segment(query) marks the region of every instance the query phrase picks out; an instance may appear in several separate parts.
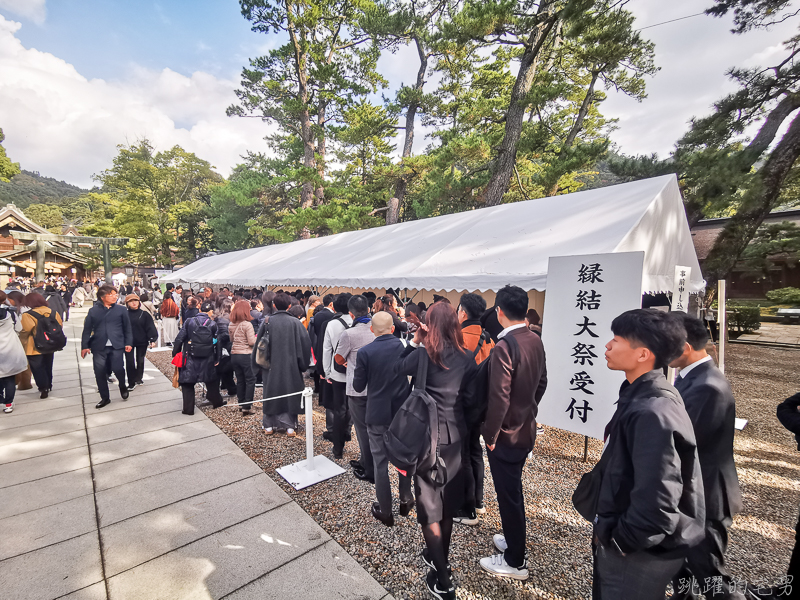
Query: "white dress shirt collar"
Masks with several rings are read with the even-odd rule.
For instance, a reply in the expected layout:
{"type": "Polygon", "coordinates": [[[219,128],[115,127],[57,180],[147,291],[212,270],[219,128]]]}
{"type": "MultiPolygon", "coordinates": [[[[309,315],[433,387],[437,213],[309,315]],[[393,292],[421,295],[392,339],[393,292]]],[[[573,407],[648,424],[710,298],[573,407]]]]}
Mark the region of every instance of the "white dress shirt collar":
{"type": "Polygon", "coordinates": [[[694,368],[707,362],[712,360],[712,356],[708,355],[707,356],[681,369],[679,374],[681,378],[685,378],[694,368]]]}
{"type": "Polygon", "coordinates": [[[498,340],[503,338],[505,336],[510,332],[516,329],[526,327],[526,325],[523,321],[523,323],[512,325],[502,330],[498,336],[498,340]]]}

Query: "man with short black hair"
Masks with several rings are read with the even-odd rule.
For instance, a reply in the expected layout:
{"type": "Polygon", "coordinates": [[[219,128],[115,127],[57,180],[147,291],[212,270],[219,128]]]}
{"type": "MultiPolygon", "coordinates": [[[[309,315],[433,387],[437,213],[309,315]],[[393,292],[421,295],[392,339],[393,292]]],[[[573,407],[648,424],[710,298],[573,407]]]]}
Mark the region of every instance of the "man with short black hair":
{"type": "Polygon", "coordinates": [[[674,316],[654,309],[637,309],[623,313],[612,321],[613,339],[607,343],[605,356],[609,369],[623,371],[627,380],[621,386],[617,409],[606,429],[606,444],[603,452],[593,537],[596,548],[594,559],[593,597],[620,600],[663,600],[667,585],[679,571],[689,550],[704,539],[705,513],[702,478],[693,427],[679,393],[666,381],[662,369],[681,355],[686,339],[685,329],[674,316]]]}
{"type": "Polygon", "coordinates": [[[333,447],[332,451],[334,458],[341,459],[346,436],[350,436],[350,415],[348,409],[346,393],[346,374],[340,373],[333,368],[335,349],[343,332],[352,325],[353,320],[349,313],[348,306],[351,294],[343,293],[337,296],[333,303],[335,314],[325,325],[324,332],[322,360],[325,378],[331,385],[330,408],[333,412],[333,428],[332,437],[333,447]]]}
{"type": "Polygon", "coordinates": [[[313,331],[309,329],[309,333],[314,342],[312,348],[316,363],[315,368],[320,378],[319,395],[318,401],[320,405],[326,408],[326,432],[322,433],[325,439],[332,440],[333,423],[334,419],[332,409],[330,408],[332,400],[332,386],[326,379],[322,361],[323,355],[324,334],[328,321],[334,317],[335,311],[332,304],[336,295],[326,294],[322,301],[324,308],[313,317],[313,331]]]}
{"type": "Polygon", "coordinates": [[[727,531],[734,516],[742,509],[742,499],[734,459],[735,401],[728,381],[715,365],[706,350],[709,334],[703,322],[682,312],[670,313],[683,324],[687,338],[682,355],[671,362],[670,367],[681,369],[674,386],[681,396],[694,429],[703,483],[706,514],[705,519],[705,536],[702,542],[689,550],[685,565],[673,580],[673,599],[678,600],[696,599],[706,588],[708,581],[717,580],[722,584],[721,593],[704,592],[707,598],[717,600],[741,599],[745,597],[737,588],[725,566],[724,556],[728,539],[727,531]]]}
{"type": "MultiPolygon", "coordinates": [[[[477,515],[486,513],[484,505],[484,482],[485,472],[483,450],[480,441],[480,431],[481,423],[476,423],[470,429],[468,438],[462,446],[462,465],[465,477],[465,504],[453,520],[457,523],[473,526],[479,523],[477,515]]],[[[484,331],[479,318],[486,310],[486,301],[478,294],[469,293],[461,296],[457,312],[466,349],[474,354],[475,362],[479,365],[490,356],[494,343],[484,331]]]]}
{"type": "Polygon", "coordinates": [[[102,408],[110,403],[107,375],[107,370],[113,371],[117,378],[122,399],[126,400],[129,396],[125,381],[123,352],[131,352],[133,342],[132,331],[127,309],[117,303],[117,290],[109,285],[102,285],[98,290],[98,300],[90,309],[85,319],[81,342],[81,359],[90,353],[93,357],[93,368],[96,382],[101,399],[96,408],[102,408]]]}
{"type": "Polygon", "coordinates": [[[369,314],[369,306],[365,297],[361,295],[354,295],[348,301],[348,309],[353,325],[342,332],[335,350],[334,361],[337,365],[346,366],[346,393],[348,410],[353,422],[360,451],[359,461],[351,461],[356,479],[374,482],[374,466],[371,452],[366,420],[367,390],[354,390],[353,381],[358,351],[374,340],[374,335],[370,329],[371,321],[369,314]]]}
{"type": "Polygon", "coordinates": [[[503,531],[503,535],[496,534],[493,538],[495,546],[502,553],[480,559],[480,566],[493,575],[525,581],[529,576],[525,551],[526,525],[523,490],[521,478],[525,462],[535,443],[538,406],[547,386],[545,355],[541,339],[527,329],[524,320],[528,305],[528,294],[518,286],[507,285],[498,292],[496,297],[497,317],[503,329],[498,336],[498,342],[489,358],[488,400],[486,416],[481,432],[484,438],[497,497],[503,531]]]}

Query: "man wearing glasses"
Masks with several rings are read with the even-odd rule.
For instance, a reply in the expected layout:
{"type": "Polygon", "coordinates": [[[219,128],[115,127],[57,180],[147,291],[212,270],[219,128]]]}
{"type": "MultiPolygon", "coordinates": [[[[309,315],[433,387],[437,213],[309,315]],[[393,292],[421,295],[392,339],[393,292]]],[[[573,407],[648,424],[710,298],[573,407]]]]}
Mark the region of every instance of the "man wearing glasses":
{"type": "Polygon", "coordinates": [[[121,398],[125,400],[130,396],[126,386],[123,359],[124,352],[131,352],[133,340],[130,321],[125,307],[117,303],[118,294],[116,289],[109,285],[102,285],[98,291],[98,301],[89,311],[85,320],[81,343],[81,357],[85,358],[90,352],[93,356],[93,368],[98,389],[101,399],[96,408],[102,408],[110,403],[107,375],[107,363],[119,381],[121,398]]]}

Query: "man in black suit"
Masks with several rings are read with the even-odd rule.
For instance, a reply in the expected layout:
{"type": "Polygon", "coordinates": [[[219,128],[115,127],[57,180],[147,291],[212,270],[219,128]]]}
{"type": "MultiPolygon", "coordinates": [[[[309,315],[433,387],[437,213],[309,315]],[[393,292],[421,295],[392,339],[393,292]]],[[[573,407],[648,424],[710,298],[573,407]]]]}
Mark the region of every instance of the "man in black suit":
{"type": "Polygon", "coordinates": [[[705,537],[700,544],[690,549],[684,567],[673,580],[674,600],[696,598],[700,592],[710,599],[743,599],[745,590],[738,590],[724,564],[724,555],[728,541],[727,529],[731,525],[733,516],[742,509],[742,499],[733,455],[735,408],[735,401],[728,381],[715,365],[705,349],[710,336],[702,322],[684,313],[671,313],[682,322],[687,332],[687,341],[682,355],[671,363],[671,367],[681,369],[674,386],[680,392],[694,429],[702,475],[706,510],[705,537]],[[716,590],[708,589],[709,582],[723,582],[716,590]]]}
{"type": "Polygon", "coordinates": [[[333,412],[331,403],[333,390],[332,385],[326,380],[323,365],[323,353],[324,335],[327,324],[334,316],[333,302],[335,297],[333,294],[328,294],[323,297],[323,304],[324,308],[313,317],[314,338],[313,351],[316,362],[315,369],[320,377],[319,398],[319,404],[326,408],[326,431],[322,436],[331,441],[331,435],[333,428],[333,412]]]}
{"type": "MultiPolygon", "coordinates": [[[[356,357],[356,366],[352,384],[355,391],[360,392],[367,391],[366,412],[366,424],[374,467],[377,502],[372,504],[372,515],[388,526],[393,525],[391,487],[388,468],[388,459],[383,437],[394,416],[410,393],[408,378],[403,375],[394,374],[394,365],[399,362],[405,348],[401,340],[393,335],[394,328],[391,316],[386,312],[380,312],[373,316],[370,328],[375,337],[373,342],[360,348],[356,357]]],[[[411,478],[399,473],[400,514],[407,517],[414,502],[411,490],[411,478]]]]}
{"type": "Polygon", "coordinates": [[[124,401],[130,395],[125,384],[125,375],[123,359],[124,352],[131,352],[133,340],[131,325],[126,308],[117,303],[118,294],[116,289],[109,285],[102,285],[98,291],[98,300],[89,311],[85,319],[81,342],[81,359],[91,352],[93,356],[93,367],[96,381],[101,400],[96,406],[99,410],[110,403],[107,376],[107,363],[111,368],[119,382],[121,396],[124,401]]]}

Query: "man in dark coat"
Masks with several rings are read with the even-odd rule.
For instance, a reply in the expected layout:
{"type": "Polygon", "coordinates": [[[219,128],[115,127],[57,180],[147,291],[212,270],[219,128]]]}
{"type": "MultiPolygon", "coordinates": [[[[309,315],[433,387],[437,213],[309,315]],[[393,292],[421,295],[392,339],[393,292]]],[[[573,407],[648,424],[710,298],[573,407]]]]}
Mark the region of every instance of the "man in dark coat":
{"type": "Polygon", "coordinates": [[[91,352],[93,356],[93,368],[98,389],[101,399],[96,408],[102,408],[110,403],[107,375],[109,368],[116,375],[122,399],[126,400],[129,394],[125,384],[125,377],[123,361],[123,352],[131,352],[133,340],[130,321],[126,309],[117,303],[117,290],[109,285],[102,285],[98,290],[98,300],[87,313],[81,340],[81,359],[91,352]]]}
{"type": "Polygon", "coordinates": [[[129,294],[125,299],[125,304],[127,308],[133,336],[133,349],[125,354],[128,390],[133,390],[137,385],[142,385],[145,357],[148,346],[153,346],[158,337],[158,333],[153,318],[148,311],[142,310],[139,296],[135,294],[129,294]]]}
{"type": "Polygon", "coordinates": [[[45,298],[49,307],[60,314],[63,322],[67,309],[66,305],[60,293],[52,286],[48,285],[45,289],[45,298]]]}
{"type": "Polygon", "coordinates": [[[623,371],[627,380],[621,386],[617,409],[606,429],[606,439],[594,523],[594,562],[593,597],[605,600],[663,600],[666,587],[682,567],[689,550],[704,539],[705,514],[702,479],[693,427],[679,394],[665,379],[662,369],[681,354],[686,339],[683,325],[670,314],[653,309],[635,309],[624,313],[613,320],[611,328],[614,338],[605,345],[608,369],[623,371]]]}
{"type": "Polygon", "coordinates": [[[326,381],[323,362],[324,333],[328,323],[335,315],[333,304],[335,296],[327,293],[322,300],[324,308],[314,316],[312,325],[314,329],[311,336],[315,341],[313,349],[316,364],[315,369],[320,378],[319,397],[319,404],[326,408],[326,432],[323,436],[332,441],[333,422],[334,420],[332,406],[333,395],[332,384],[326,381]]]}
{"type": "Polygon", "coordinates": [[[297,415],[301,413],[301,396],[305,387],[303,373],[308,369],[311,353],[310,339],[307,331],[299,319],[286,312],[292,303],[287,293],[279,293],[273,300],[275,311],[260,328],[252,356],[252,366],[254,371],[263,370],[263,398],[267,399],[288,394],[292,396],[265,401],[263,405],[263,429],[269,435],[280,429],[285,429],[288,436],[293,436],[297,427],[297,415]],[[258,345],[268,330],[269,334],[270,358],[270,369],[264,369],[255,362],[258,345]]]}
{"type": "Polygon", "coordinates": [[[681,369],[674,386],[680,393],[694,429],[703,482],[706,513],[704,541],[689,550],[685,565],[673,580],[674,599],[694,599],[704,592],[707,597],[723,600],[744,598],[743,593],[738,590],[724,564],[724,556],[728,540],[728,530],[733,518],[742,509],[742,499],[734,459],[733,448],[735,428],[735,402],[729,383],[706,352],[709,334],[701,321],[679,311],[673,315],[683,323],[687,336],[684,353],[669,365],[681,369]],[[721,593],[712,593],[705,588],[710,581],[722,581],[721,593]]]}
{"type": "MultiPolygon", "coordinates": [[[[798,445],[798,451],[800,451],[800,392],[788,398],[777,407],[777,416],[782,425],[788,430],[794,434],[798,445]]],[[[794,589],[794,595],[786,597],[796,598],[800,589],[800,517],[796,526],[795,545],[790,560],[787,572],[787,584],[791,584],[794,589]]],[[[774,592],[774,597],[779,597],[779,593],[785,590],[776,589],[774,592]]]]}
{"type": "Polygon", "coordinates": [[[207,398],[215,409],[224,405],[219,388],[219,379],[217,375],[216,368],[221,356],[221,345],[217,342],[218,334],[217,326],[213,319],[213,303],[207,301],[202,304],[199,315],[188,318],[179,332],[173,344],[173,357],[183,350],[184,367],[179,369],[179,382],[183,397],[183,414],[193,415],[195,406],[195,385],[201,382],[205,384],[207,392],[207,398]],[[209,328],[211,336],[206,336],[214,339],[213,348],[207,356],[195,356],[191,349],[191,345],[197,343],[198,333],[199,328],[209,328]]]}

